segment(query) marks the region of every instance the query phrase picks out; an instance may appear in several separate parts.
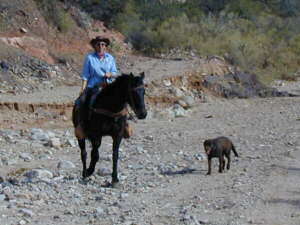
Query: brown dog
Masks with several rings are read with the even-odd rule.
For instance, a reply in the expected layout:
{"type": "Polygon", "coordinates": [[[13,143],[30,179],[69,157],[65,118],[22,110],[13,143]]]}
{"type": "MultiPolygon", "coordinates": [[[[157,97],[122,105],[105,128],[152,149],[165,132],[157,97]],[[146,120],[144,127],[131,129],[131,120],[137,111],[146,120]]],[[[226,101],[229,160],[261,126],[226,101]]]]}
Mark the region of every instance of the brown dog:
{"type": "Polygon", "coordinates": [[[218,138],[205,140],[203,144],[204,146],[205,151],[207,155],[208,161],[208,170],[207,175],[211,175],[211,160],[214,156],[219,158],[219,172],[222,173],[224,169],[225,165],[225,161],[224,156],[226,156],[227,160],[227,170],[231,169],[230,168],[230,157],[231,149],[232,149],[236,157],[238,157],[238,155],[234,146],[230,139],[226,137],[216,137],[218,138]]]}

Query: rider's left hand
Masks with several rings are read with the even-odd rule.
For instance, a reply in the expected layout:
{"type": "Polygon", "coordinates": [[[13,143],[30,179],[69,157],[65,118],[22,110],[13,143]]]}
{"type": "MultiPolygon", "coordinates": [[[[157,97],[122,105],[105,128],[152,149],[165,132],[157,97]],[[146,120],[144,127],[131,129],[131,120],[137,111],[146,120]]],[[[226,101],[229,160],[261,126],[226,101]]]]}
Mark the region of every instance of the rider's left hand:
{"type": "Polygon", "coordinates": [[[103,88],[107,86],[108,85],[107,82],[104,82],[100,84],[100,87],[103,88]]]}
{"type": "Polygon", "coordinates": [[[109,72],[105,74],[106,79],[107,78],[111,78],[112,77],[112,73],[109,72]]]}

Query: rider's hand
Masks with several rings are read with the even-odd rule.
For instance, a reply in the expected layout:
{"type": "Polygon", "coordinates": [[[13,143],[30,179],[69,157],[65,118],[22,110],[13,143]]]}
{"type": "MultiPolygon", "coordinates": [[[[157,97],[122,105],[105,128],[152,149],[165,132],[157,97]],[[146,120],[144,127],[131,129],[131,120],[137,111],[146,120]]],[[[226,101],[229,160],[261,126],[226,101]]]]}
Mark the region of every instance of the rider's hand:
{"type": "Polygon", "coordinates": [[[100,84],[100,87],[103,88],[107,86],[108,85],[107,82],[104,82],[100,84]]]}
{"type": "Polygon", "coordinates": [[[106,79],[107,78],[111,78],[112,77],[112,73],[109,72],[105,74],[106,79]]]}

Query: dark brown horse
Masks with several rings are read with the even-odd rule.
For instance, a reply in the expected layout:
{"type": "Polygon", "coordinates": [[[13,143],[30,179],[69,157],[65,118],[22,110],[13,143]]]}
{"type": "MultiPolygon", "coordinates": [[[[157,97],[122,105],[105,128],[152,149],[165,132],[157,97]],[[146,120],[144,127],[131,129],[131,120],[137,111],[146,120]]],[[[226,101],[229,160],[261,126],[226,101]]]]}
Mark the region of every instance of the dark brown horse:
{"type": "Polygon", "coordinates": [[[93,174],[96,164],[99,159],[99,154],[98,149],[101,144],[102,136],[111,136],[113,140],[113,149],[112,157],[113,159],[112,186],[115,186],[118,182],[118,174],[117,170],[118,162],[119,147],[124,134],[125,126],[127,118],[126,108],[128,104],[134,112],[138,119],[145,119],[147,114],[144,101],[144,96],[145,92],[144,85],[144,72],[138,76],[134,76],[133,74],[123,74],[117,78],[114,82],[103,89],[96,97],[94,102],[90,107],[89,102],[82,106],[86,108],[88,113],[85,114],[84,124],[79,123],[79,114],[78,107],[74,105],[72,118],[75,132],[81,152],[81,158],[83,166],[82,174],[83,178],[87,177],[93,174]],[[85,142],[86,138],[90,140],[92,145],[91,161],[88,169],[86,166],[87,152],[86,153],[85,142]]]}

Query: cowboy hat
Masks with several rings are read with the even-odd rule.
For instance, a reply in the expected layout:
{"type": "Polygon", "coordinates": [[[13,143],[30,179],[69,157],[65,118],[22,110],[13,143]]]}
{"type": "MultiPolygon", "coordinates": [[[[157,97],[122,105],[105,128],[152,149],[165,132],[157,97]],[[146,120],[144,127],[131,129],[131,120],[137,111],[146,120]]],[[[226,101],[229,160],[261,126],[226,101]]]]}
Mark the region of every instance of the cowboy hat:
{"type": "Polygon", "coordinates": [[[91,46],[94,47],[97,43],[101,42],[105,42],[107,47],[109,44],[110,46],[110,40],[107,38],[99,36],[98,36],[94,38],[90,41],[91,46]]]}

